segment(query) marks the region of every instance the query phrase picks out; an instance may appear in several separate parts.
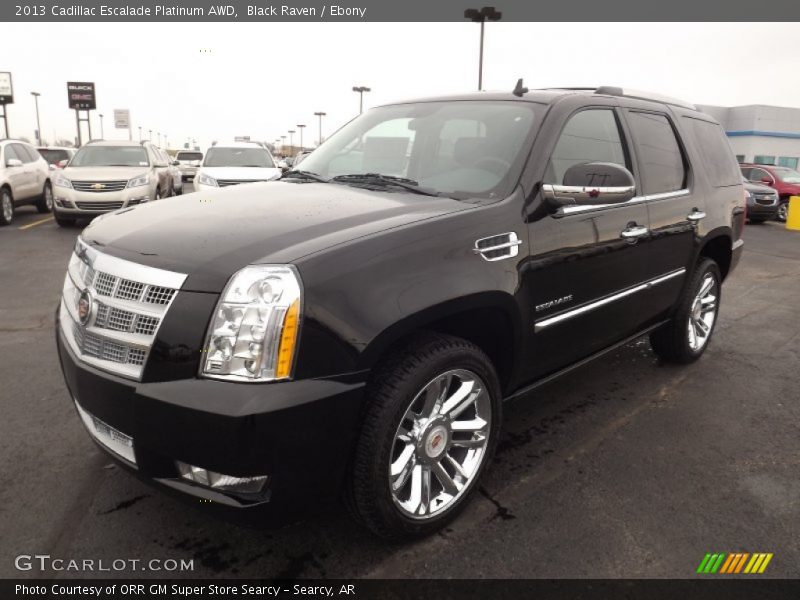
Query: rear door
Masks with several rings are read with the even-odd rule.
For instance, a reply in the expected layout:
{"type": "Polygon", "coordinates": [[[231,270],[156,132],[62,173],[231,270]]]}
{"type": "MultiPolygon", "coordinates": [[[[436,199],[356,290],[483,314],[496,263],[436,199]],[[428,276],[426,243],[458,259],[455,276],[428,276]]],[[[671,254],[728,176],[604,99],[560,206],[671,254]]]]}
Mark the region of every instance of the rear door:
{"type": "MultiPolygon", "coordinates": [[[[642,317],[641,285],[646,278],[648,246],[647,207],[635,197],[629,203],[564,207],[555,211],[542,209],[529,223],[531,254],[525,277],[532,305],[534,335],[529,353],[533,378],[538,378],[583,358],[631,335],[639,329],[642,317]],[[623,237],[623,232],[639,232],[631,237],[623,237]]],[[[562,184],[565,171],[575,164],[595,161],[616,163],[633,170],[629,145],[621,125],[615,100],[598,98],[589,105],[562,116],[563,124],[551,149],[542,184],[562,184]]]]}
{"type": "Polygon", "coordinates": [[[703,191],[693,184],[689,161],[673,115],[666,110],[656,110],[648,108],[626,108],[623,112],[632,138],[640,181],[647,211],[650,234],[650,249],[647,266],[648,289],[643,293],[648,321],[656,320],[673,306],[682,287],[694,256],[698,224],[705,217],[703,191]]]}
{"type": "Polygon", "coordinates": [[[9,145],[15,157],[23,163],[21,167],[17,167],[13,169],[15,190],[14,193],[15,199],[20,200],[29,199],[37,193],[36,187],[37,177],[33,162],[24,145],[20,143],[13,143],[9,145]]]}

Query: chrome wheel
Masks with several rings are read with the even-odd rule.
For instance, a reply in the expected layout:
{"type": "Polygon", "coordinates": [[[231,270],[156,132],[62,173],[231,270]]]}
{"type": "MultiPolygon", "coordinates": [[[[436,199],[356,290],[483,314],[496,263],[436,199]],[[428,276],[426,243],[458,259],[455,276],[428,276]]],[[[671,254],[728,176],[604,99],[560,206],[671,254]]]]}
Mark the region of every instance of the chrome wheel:
{"type": "Polygon", "coordinates": [[[53,193],[51,187],[47,184],[44,189],[44,195],[45,205],[47,212],[51,212],[53,209],[53,193]]]}
{"type": "Polygon", "coordinates": [[[788,203],[783,203],[779,205],[777,213],[777,219],[784,222],[788,219],[788,203]]]}
{"type": "Polygon", "coordinates": [[[704,277],[690,309],[688,327],[688,339],[690,348],[696,352],[702,349],[708,341],[717,314],[717,282],[713,275],[709,273],[704,277]]]}
{"type": "Polygon", "coordinates": [[[2,212],[4,220],[7,223],[11,222],[13,215],[13,202],[9,193],[4,191],[1,197],[0,202],[2,205],[2,212]]]}
{"type": "Polygon", "coordinates": [[[481,378],[473,372],[460,369],[445,372],[428,383],[415,397],[406,411],[395,433],[389,470],[389,483],[394,504],[408,517],[421,520],[437,516],[450,507],[468,489],[484,460],[490,435],[492,404],[487,387],[481,378]]]}

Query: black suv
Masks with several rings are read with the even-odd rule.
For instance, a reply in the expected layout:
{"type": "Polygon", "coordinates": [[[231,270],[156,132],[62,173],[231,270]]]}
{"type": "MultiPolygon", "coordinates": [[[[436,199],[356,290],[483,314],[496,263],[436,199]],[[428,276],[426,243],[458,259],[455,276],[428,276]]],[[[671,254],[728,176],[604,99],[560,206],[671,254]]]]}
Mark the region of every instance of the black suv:
{"type": "Polygon", "coordinates": [[[345,126],[280,181],[190,194],[169,202],[137,206],[97,218],[77,239],[58,311],[57,342],[64,375],[79,415],[94,440],[130,469],[165,486],[232,507],[266,506],[272,512],[322,503],[343,493],[356,518],[380,535],[391,538],[425,534],[441,527],[464,507],[491,458],[501,425],[502,403],[641,335],[649,334],[654,352],[664,360],[688,364],[703,354],[716,326],[722,283],[740,259],[746,205],[740,174],[720,125],[688,103],[611,88],[528,91],[519,83],[514,91],[418,100],[374,108],[345,126]]]}

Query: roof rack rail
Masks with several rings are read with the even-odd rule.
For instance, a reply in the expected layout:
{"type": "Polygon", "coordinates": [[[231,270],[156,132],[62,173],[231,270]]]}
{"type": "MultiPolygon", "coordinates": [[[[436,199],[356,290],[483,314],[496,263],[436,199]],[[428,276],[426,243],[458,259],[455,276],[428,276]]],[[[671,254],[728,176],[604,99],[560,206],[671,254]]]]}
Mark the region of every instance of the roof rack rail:
{"type": "Polygon", "coordinates": [[[693,110],[697,110],[696,106],[685,101],[667,96],[649,92],[624,88],[613,86],[601,86],[596,89],[594,93],[615,96],[652,101],[676,106],[693,110]]]}

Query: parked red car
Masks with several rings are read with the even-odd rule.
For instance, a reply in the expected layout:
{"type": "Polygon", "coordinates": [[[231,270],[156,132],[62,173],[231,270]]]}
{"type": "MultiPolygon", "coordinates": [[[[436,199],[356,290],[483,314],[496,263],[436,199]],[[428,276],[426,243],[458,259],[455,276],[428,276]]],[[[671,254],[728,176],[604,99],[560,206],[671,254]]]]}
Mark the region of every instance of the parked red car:
{"type": "Polygon", "coordinates": [[[742,163],[740,167],[743,175],[749,181],[769,186],[778,191],[780,204],[776,217],[779,221],[785,222],[787,218],[789,197],[794,196],[800,196],[800,172],[786,167],[770,165],[742,163]]]}

